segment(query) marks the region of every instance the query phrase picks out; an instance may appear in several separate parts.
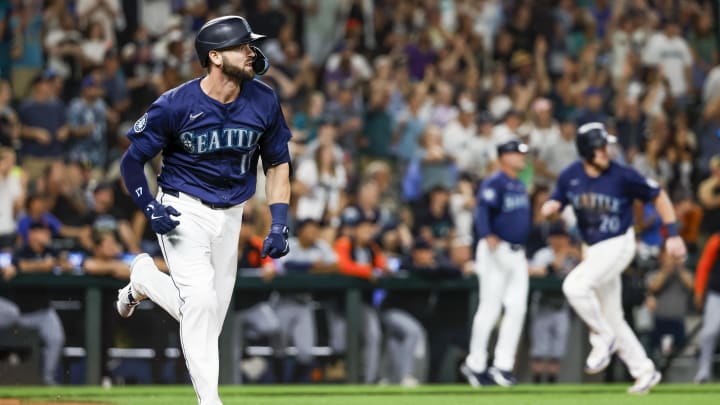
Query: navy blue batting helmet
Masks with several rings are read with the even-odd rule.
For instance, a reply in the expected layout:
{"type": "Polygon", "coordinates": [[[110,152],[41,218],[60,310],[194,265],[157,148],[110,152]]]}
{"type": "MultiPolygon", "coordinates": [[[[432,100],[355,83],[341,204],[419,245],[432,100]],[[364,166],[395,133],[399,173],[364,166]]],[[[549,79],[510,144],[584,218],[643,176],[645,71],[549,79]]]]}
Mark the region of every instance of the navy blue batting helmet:
{"type": "Polygon", "coordinates": [[[213,50],[221,50],[256,41],[266,36],[254,33],[245,18],[238,16],[224,16],[210,20],[202,26],[195,39],[195,49],[202,66],[207,67],[209,60],[209,52],[213,50]]]}
{"type": "Polygon", "coordinates": [[[590,122],[579,127],[577,131],[575,142],[578,153],[582,158],[588,161],[592,161],[594,157],[594,153],[595,149],[605,147],[607,144],[616,142],[616,138],[608,133],[603,124],[599,122],[590,122]]]}

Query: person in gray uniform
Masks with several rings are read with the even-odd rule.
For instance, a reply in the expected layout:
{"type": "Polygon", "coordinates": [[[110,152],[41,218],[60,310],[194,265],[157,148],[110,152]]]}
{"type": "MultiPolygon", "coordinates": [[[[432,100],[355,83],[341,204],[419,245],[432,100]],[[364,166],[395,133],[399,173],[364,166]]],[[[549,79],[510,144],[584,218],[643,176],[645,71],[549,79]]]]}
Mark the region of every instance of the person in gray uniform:
{"type": "MultiPolygon", "coordinates": [[[[240,337],[242,343],[236,353],[236,363],[240,364],[244,354],[244,348],[247,340],[256,340],[265,339],[274,352],[271,359],[274,382],[283,382],[284,376],[284,358],[285,352],[279,318],[271,303],[273,292],[269,290],[251,290],[235,294],[235,320],[236,336],[240,337]]],[[[276,265],[272,258],[268,257],[262,258],[262,249],[263,241],[251,224],[253,223],[252,215],[246,211],[243,215],[243,222],[248,225],[241,227],[238,246],[238,269],[260,269],[261,277],[265,280],[271,280],[276,275],[276,265]]],[[[243,370],[250,379],[255,379],[245,368],[252,361],[243,361],[243,370]]],[[[242,378],[239,367],[233,379],[237,383],[241,383],[242,378]]]]}
{"type": "MultiPolygon", "coordinates": [[[[560,362],[565,353],[566,340],[569,329],[570,317],[570,306],[561,291],[535,291],[531,293],[530,304],[530,332],[531,342],[530,353],[533,382],[541,383],[544,375],[549,383],[556,383],[560,368],[560,362]]],[[[548,246],[540,249],[533,256],[530,262],[530,276],[536,278],[547,278],[561,280],[579,263],[581,258],[579,250],[572,243],[564,224],[558,221],[549,225],[547,242],[548,246]]]]}
{"type": "MultiPolygon", "coordinates": [[[[316,330],[313,299],[311,293],[283,293],[277,295],[273,307],[279,318],[284,346],[291,340],[297,350],[296,361],[292,378],[293,382],[303,382],[309,380],[309,373],[314,360],[312,350],[316,343],[316,330]]],[[[306,219],[299,222],[296,227],[295,236],[289,239],[290,253],[279,260],[284,273],[310,273],[315,274],[334,273],[338,271],[337,259],[334,251],[326,241],[320,238],[320,225],[315,219],[306,219]]]]}

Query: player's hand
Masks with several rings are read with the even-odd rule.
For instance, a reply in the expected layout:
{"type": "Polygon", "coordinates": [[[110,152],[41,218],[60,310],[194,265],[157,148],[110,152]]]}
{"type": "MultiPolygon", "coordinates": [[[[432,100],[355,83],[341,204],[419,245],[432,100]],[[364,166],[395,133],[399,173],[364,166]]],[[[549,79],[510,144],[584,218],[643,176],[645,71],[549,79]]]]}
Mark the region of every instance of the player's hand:
{"type": "Polygon", "coordinates": [[[151,201],[144,210],[144,213],[150,223],[151,228],[155,233],[163,235],[171,231],[179,225],[179,221],[173,219],[171,216],[180,216],[181,214],[171,206],[165,206],[156,201],[151,201]]]}
{"type": "Polygon", "coordinates": [[[289,251],[289,241],[288,243],[289,232],[287,226],[280,224],[272,224],[271,227],[270,232],[264,240],[262,252],[262,258],[269,256],[272,258],[279,258],[286,255],[289,251]]]}
{"type": "Polygon", "coordinates": [[[681,261],[685,259],[687,255],[687,251],[684,242],[680,236],[674,236],[668,238],[666,242],[666,248],[669,254],[675,259],[681,261]]]}
{"type": "Polygon", "coordinates": [[[272,280],[277,274],[274,263],[273,262],[269,262],[264,264],[261,266],[261,277],[263,281],[268,282],[272,281],[272,280]]]}
{"type": "Polygon", "coordinates": [[[11,264],[9,266],[3,267],[0,270],[2,274],[2,279],[5,281],[9,281],[16,276],[17,272],[17,270],[15,266],[11,264]]]}
{"type": "Polygon", "coordinates": [[[701,311],[703,309],[704,305],[704,294],[695,294],[694,297],[694,302],[695,308],[699,311],[701,311]]]}
{"type": "Polygon", "coordinates": [[[559,201],[553,200],[548,200],[542,205],[541,210],[541,214],[543,217],[547,217],[552,215],[558,212],[561,207],[561,205],[559,201]]]}
{"type": "Polygon", "coordinates": [[[266,73],[269,68],[269,62],[267,58],[261,50],[256,46],[250,46],[250,47],[256,55],[253,61],[253,69],[256,75],[262,75],[266,73]]]}
{"type": "Polygon", "coordinates": [[[500,242],[500,240],[497,236],[493,235],[489,235],[485,237],[488,247],[492,252],[496,249],[500,242]]]}

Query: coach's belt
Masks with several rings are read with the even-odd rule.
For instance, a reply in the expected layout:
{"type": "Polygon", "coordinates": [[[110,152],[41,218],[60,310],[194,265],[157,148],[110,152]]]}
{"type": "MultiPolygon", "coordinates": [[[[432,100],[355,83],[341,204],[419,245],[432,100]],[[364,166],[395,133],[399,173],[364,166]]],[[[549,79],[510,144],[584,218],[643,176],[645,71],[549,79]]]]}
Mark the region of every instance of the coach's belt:
{"type": "MultiPolygon", "coordinates": [[[[199,201],[204,205],[212,209],[225,209],[229,208],[233,206],[233,204],[223,203],[212,203],[208,202],[196,197],[186,194],[189,197],[199,201]]],[[[178,190],[162,188],[162,192],[171,196],[178,198],[180,193],[178,190]]]]}
{"type": "Polygon", "coordinates": [[[520,244],[515,244],[509,243],[510,249],[513,251],[521,251],[525,249],[524,245],[520,244]]]}

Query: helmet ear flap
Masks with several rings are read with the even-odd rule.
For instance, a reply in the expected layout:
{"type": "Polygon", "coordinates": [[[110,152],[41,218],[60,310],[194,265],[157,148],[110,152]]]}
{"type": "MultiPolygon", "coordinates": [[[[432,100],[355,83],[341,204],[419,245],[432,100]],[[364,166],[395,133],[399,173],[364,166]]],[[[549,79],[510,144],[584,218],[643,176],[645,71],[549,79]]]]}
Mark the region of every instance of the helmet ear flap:
{"type": "Polygon", "coordinates": [[[254,71],[256,75],[263,75],[268,71],[269,67],[269,61],[262,51],[256,46],[252,45],[250,47],[253,51],[255,53],[255,57],[252,65],[254,71]]]}

